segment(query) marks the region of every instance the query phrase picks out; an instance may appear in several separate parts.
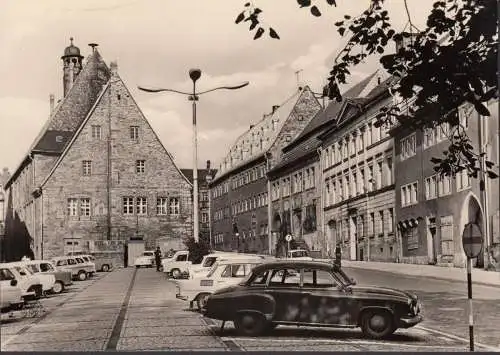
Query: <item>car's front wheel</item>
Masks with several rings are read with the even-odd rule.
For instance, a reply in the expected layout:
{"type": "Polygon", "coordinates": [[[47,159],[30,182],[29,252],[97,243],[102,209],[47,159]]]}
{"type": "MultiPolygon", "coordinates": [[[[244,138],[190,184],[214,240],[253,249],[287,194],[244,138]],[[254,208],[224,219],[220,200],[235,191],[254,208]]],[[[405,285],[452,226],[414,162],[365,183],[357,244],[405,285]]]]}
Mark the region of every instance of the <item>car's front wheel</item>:
{"type": "Polygon", "coordinates": [[[58,294],[62,293],[64,289],[64,285],[63,282],[59,281],[56,281],[52,288],[52,292],[56,294],[58,294]]]}
{"type": "Polygon", "coordinates": [[[105,264],[103,264],[101,270],[104,272],[108,272],[110,268],[109,265],[105,264]]]}
{"type": "Polygon", "coordinates": [[[361,328],[364,334],[369,337],[373,339],[381,339],[386,337],[392,334],[396,329],[393,318],[392,314],[390,312],[383,310],[371,310],[363,313],[361,319],[361,328]]]}
{"type": "Polygon", "coordinates": [[[171,273],[173,278],[176,279],[180,278],[181,273],[179,269],[176,268],[172,270],[171,273]]]}
{"type": "Polygon", "coordinates": [[[258,336],[264,333],[268,327],[268,323],[262,314],[255,313],[245,313],[237,315],[234,321],[234,325],[237,333],[243,336],[258,336]]]}
{"type": "Polygon", "coordinates": [[[83,281],[85,281],[87,278],[87,274],[86,272],[82,270],[83,271],[79,271],[77,275],[78,279],[78,280],[83,281]]]}
{"type": "Polygon", "coordinates": [[[206,304],[207,300],[210,295],[209,293],[205,293],[198,295],[197,299],[196,299],[198,311],[201,311],[206,304]]]}

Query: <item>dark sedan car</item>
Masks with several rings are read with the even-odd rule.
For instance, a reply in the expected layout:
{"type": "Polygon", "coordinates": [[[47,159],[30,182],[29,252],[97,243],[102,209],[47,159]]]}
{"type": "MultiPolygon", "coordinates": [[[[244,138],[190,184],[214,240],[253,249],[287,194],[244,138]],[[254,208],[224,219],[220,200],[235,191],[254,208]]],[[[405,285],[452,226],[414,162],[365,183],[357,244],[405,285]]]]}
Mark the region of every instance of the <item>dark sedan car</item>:
{"type": "Polygon", "coordinates": [[[350,278],[338,267],[325,262],[298,260],[299,261],[288,260],[266,263],[255,267],[246,279],[238,285],[220,289],[210,296],[203,311],[206,317],[226,321],[233,321],[237,332],[241,335],[255,336],[275,328],[278,324],[290,325],[350,328],[360,327],[366,336],[377,339],[386,337],[399,328],[408,328],[422,322],[421,305],[416,296],[403,291],[388,288],[355,286],[354,280],[350,278]]]}

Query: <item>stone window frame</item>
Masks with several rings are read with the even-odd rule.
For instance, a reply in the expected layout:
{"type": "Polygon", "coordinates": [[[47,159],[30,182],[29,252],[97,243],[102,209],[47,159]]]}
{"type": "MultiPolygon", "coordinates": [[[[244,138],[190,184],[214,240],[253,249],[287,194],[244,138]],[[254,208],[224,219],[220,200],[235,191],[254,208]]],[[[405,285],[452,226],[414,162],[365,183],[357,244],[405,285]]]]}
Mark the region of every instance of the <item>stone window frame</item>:
{"type": "Polygon", "coordinates": [[[76,198],[68,198],[67,201],[67,206],[68,216],[73,217],[77,217],[78,215],[79,210],[78,209],[78,199],[76,198]]]}
{"type": "Polygon", "coordinates": [[[101,125],[92,125],[91,128],[91,135],[92,139],[101,140],[102,138],[102,129],[101,125]]]}
{"type": "Polygon", "coordinates": [[[156,206],[157,215],[168,215],[168,199],[167,197],[159,196],[161,197],[157,197],[157,201],[156,206]]]}
{"type": "MultiPolygon", "coordinates": [[[[208,223],[208,213],[206,212],[202,212],[201,215],[201,222],[204,223],[208,223]]],[[[219,213],[219,217],[221,217],[221,214],[222,213],[219,213]]],[[[223,211],[219,211],[221,212],[223,211]]],[[[219,218],[221,219],[223,218],[219,218]]]]}
{"type": "Polygon", "coordinates": [[[147,215],[148,206],[148,202],[147,197],[140,196],[135,198],[136,202],[135,207],[136,205],[136,211],[137,215],[147,215]]]}
{"type": "Polygon", "coordinates": [[[82,160],[82,175],[84,176],[88,176],[92,175],[92,161],[90,160],[82,160]]]}
{"type": "Polygon", "coordinates": [[[401,160],[405,160],[416,155],[416,134],[415,132],[403,138],[400,141],[401,153],[400,151],[401,160]]]}
{"type": "Polygon", "coordinates": [[[122,198],[122,211],[123,215],[134,215],[135,208],[134,203],[134,198],[129,196],[126,196],[122,198]]]}
{"type": "Polygon", "coordinates": [[[179,216],[180,214],[180,199],[177,197],[170,197],[169,200],[169,215],[175,217],[179,216]]]}
{"type": "Polygon", "coordinates": [[[130,139],[134,141],[138,141],[139,139],[139,126],[130,126],[129,131],[130,139]]]}
{"type": "Polygon", "coordinates": [[[91,216],[91,199],[87,197],[83,197],[85,198],[80,198],[79,202],[80,206],[79,212],[80,210],[80,216],[89,217],[91,216]]]}
{"type": "Polygon", "coordinates": [[[136,160],[136,173],[141,174],[145,173],[145,162],[147,162],[143,159],[140,159],[136,160]]]}

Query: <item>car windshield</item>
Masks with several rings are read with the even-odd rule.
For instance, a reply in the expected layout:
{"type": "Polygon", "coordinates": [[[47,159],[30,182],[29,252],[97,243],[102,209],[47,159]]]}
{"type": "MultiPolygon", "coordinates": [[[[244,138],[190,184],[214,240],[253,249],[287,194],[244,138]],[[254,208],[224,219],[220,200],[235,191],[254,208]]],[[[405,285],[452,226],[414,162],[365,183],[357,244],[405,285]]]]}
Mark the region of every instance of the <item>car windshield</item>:
{"type": "Polygon", "coordinates": [[[48,263],[41,263],[40,265],[40,269],[43,273],[44,272],[54,271],[54,269],[52,265],[48,263]]]}
{"type": "Polygon", "coordinates": [[[209,267],[214,266],[212,265],[216,262],[217,258],[217,257],[213,256],[215,257],[207,257],[205,261],[202,266],[205,267],[209,267]]]}
{"type": "Polygon", "coordinates": [[[15,277],[13,273],[10,270],[6,269],[0,269],[0,281],[6,281],[15,279],[15,277]]]}
{"type": "Polygon", "coordinates": [[[215,262],[210,270],[207,274],[206,277],[208,278],[212,276],[218,267],[219,265],[219,263],[215,262]]]}
{"type": "Polygon", "coordinates": [[[28,269],[34,273],[36,273],[40,272],[39,267],[38,269],[38,265],[34,264],[29,264],[28,266],[27,264],[27,269],[28,269]]]}

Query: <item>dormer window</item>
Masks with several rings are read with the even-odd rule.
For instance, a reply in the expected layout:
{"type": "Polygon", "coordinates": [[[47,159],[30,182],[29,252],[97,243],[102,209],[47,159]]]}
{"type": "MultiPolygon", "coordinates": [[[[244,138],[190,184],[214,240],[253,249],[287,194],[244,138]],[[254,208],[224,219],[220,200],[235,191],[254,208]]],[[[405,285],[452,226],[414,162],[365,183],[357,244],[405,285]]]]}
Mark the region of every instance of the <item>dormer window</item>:
{"type": "Polygon", "coordinates": [[[56,141],[57,143],[61,143],[63,141],[63,137],[59,135],[57,136],[56,137],[56,141]]]}
{"type": "Polygon", "coordinates": [[[290,135],[286,135],[285,138],[285,140],[286,142],[290,142],[291,140],[291,136],[290,135]]]}

